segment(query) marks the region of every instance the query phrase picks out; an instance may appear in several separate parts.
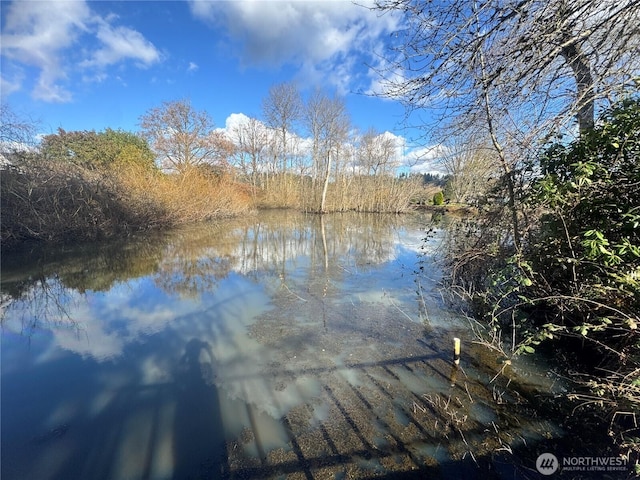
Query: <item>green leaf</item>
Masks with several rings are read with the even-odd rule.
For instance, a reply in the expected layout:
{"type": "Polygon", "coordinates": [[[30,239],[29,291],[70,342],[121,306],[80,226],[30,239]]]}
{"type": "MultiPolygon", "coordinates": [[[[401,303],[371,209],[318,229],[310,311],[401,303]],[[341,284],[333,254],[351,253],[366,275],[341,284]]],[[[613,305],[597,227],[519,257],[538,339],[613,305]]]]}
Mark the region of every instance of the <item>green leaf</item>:
{"type": "Polygon", "coordinates": [[[586,324],[581,324],[583,325],[580,325],[573,327],[573,330],[579,333],[579,334],[583,336],[587,336],[590,326],[586,324]]]}

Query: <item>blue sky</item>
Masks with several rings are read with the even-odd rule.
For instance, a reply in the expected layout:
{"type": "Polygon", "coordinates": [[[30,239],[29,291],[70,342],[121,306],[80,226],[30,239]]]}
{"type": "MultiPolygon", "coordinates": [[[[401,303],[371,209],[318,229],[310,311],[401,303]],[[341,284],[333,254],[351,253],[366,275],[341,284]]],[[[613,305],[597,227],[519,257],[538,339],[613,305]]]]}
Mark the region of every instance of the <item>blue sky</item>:
{"type": "MultiPolygon", "coordinates": [[[[236,113],[261,118],[261,105],[271,86],[283,82],[295,81],[304,95],[319,86],[344,96],[354,126],[363,130],[373,127],[382,132],[389,131],[408,142],[404,152],[413,158],[430,147],[411,142],[419,132],[404,129],[404,108],[397,103],[370,95],[381,90],[381,78],[369,67],[384,68],[385,42],[403,26],[398,16],[377,14],[362,6],[346,0],[296,1],[247,0],[229,1],[194,0],[190,1],[10,1],[0,2],[2,10],[1,65],[1,98],[18,113],[38,120],[42,134],[54,133],[59,126],[67,130],[101,130],[107,127],[137,132],[140,115],[166,101],[188,98],[196,109],[208,111],[218,127],[225,127],[230,115],[236,113]]],[[[415,171],[434,171],[431,154],[412,163],[415,171]]]]}

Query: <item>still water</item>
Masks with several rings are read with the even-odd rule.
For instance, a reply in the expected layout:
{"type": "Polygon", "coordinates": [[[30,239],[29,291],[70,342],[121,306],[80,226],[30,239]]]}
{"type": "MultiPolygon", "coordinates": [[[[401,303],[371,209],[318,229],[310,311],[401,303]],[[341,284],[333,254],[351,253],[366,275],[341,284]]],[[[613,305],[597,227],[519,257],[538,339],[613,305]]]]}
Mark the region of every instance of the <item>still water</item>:
{"type": "Polygon", "coordinates": [[[358,478],[413,471],[439,476],[471,476],[490,465],[493,470],[514,471],[510,461],[501,466],[495,455],[561,432],[544,420],[517,413],[524,399],[509,386],[514,376],[534,389],[553,389],[553,381],[534,365],[503,367],[472,342],[468,321],[448,311],[439,289],[437,259],[443,234],[427,235],[429,218],[421,216],[346,215],[310,216],[277,211],[250,218],[187,227],[164,233],[102,244],[27,252],[2,259],[2,302],[2,479],[11,480],[246,478],[358,478]],[[452,368],[452,337],[463,338],[462,368],[452,368]]]}

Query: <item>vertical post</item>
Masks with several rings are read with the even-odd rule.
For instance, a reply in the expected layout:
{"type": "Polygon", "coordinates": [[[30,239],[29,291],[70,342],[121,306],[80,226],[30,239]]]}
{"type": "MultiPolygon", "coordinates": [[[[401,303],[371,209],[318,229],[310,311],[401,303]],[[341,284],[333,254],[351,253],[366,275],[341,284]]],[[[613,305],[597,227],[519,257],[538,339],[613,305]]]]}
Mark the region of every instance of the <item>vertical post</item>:
{"type": "Polygon", "coordinates": [[[450,385],[451,387],[455,387],[459,370],[460,370],[459,366],[455,364],[454,363],[451,367],[450,375],[449,377],[450,385]]]}
{"type": "Polygon", "coordinates": [[[455,365],[459,365],[460,361],[460,351],[461,343],[460,338],[455,337],[453,340],[454,340],[454,363],[455,365]]]}

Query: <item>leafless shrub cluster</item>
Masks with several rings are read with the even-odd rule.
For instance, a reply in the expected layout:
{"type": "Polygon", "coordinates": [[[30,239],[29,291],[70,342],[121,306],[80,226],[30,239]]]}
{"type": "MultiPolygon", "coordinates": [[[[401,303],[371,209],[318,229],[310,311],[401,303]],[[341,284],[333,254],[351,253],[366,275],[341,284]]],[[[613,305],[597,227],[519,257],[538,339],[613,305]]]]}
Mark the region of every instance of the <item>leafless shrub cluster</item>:
{"type": "Polygon", "coordinates": [[[96,172],[75,165],[49,162],[40,158],[21,161],[2,170],[0,181],[2,192],[2,216],[0,239],[6,249],[26,239],[45,240],[77,241],[97,239],[138,228],[152,221],[151,211],[131,211],[125,202],[127,194],[117,182],[96,172]]]}

